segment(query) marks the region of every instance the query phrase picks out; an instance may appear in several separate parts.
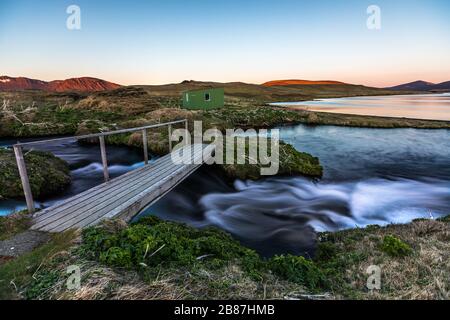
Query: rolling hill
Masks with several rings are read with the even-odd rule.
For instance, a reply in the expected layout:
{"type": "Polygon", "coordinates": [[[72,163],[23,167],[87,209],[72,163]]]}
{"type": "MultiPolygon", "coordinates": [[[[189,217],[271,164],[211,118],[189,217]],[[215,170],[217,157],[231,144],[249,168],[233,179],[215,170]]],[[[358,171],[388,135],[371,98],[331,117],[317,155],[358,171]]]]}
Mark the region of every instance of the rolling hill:
{"type": "Polygon", "coordinates": [[[313,81],[311,80],[290,79],[286,80],[274,80],[263,83],[260,87],[276,90],[281,93],[281,97],[287,95],[294,93],[303,95],[306,98],[302,100],[308,100],[320,98],[332,98],[357,96],[380,95],[389,95],[402,93],[400,91],[370,87],[362,85],[351,84],[338,81],[326,80],[313,81]]]}
{"type": "Polygon", "coordinates": [[[445,81],[447,82],[443,82],[439,84],[434,85],[433,90],[448,90],[446,91],[450,90],[450,81],[445,81]]]}
{"type": "Polygon", "coordinates": [[[402,90],[415,91],[446,91],[450,90],[450,81],[444,82],[437,84],[420,80],[416,81],[391,87],[385,89],[393,90],[397,90],[404,91],[402,90]]]}
{"type": "Polygon", "coordinates": [[[344,85],[345,83],[337,81],[323,80],[314,81],[312,80],[305,80],[289,79],[287,80],[274,80],[263,83],[262,86],[270,87],[273,86],[279,86],[298,85],[344,85]]]}

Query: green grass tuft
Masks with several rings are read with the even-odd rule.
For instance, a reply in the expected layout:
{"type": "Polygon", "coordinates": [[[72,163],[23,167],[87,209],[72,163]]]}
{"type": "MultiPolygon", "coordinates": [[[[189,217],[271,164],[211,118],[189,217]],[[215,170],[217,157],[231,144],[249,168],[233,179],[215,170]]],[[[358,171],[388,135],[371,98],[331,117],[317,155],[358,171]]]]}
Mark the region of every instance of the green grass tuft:
{"type": "Polygon", "coordinates": [[[408,255],[412,253],[412,248],[407,244],[398,238],[392,235],[388,235],[384,237],[380,248],[384,252],[393,257],[403,257],[408,255]]]}
{"type": "Polygon", "coordinates": [[[140,269],[150,266],[182,267],[200,265],[210,268],[215,268],[224,266],[226,262],[235,259],[240,259],[243,268],[250,271],[258,266],[259,257],[255,251],[243,247],[227,233],[215,228],[209,228],[198,230],[183,224],[164,221],[154,217],[145,217],[136,223],[119,231],[111,231],[104,226],[87,228],[83,232],[83,243],[80,248],[80,253],[87,257],[96,259],[110,266],[134,269],[140,269]]]}
{"type": "Polygon", "coordinates": [[[276,256],[270,259],[268,263],[269,268],[277,275],[287,280],[303,285],[311,290],[317,290],[326,286],[326,281],[324,273],[321,271],[313,261],[308,260],[301,256],[294,256],[289,254],[287,255],[276,256]]]}

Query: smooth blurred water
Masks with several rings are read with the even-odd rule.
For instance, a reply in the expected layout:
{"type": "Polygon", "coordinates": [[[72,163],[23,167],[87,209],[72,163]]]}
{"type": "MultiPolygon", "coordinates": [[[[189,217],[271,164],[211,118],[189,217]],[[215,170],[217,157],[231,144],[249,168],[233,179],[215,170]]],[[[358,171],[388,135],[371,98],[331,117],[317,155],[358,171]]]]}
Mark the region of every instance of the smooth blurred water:
{"type": "Polygon", "coordinates": [[[312,127],[299,125],[280,128],[282,139],[299,149],[319,157],[324,169],[324,178],[318,181],[297,177],[269,178],[259,181],[236,181],[232,189],[210,173],[202,172],[190,178],[147,211],[164,218],[188,223],[198,227],[213,225],[223,228],[248,245],[267,255],[286,252],[298,254],[310,254],[313,250],[317,231],[331,231],[374,224],[405,223],[417,218],[436,218],[450,213],[450,130],[386,129],[372,129],[325,126],[312,127]]]}
{"type": "Polygon", "coordinates": [[[301,109],[305,108],[312,111],[317,111],[349,114],[379,116],[396,117],[403,117],[417,119],[444,120],[450,121],[450,93],[444,93],[440,94],[406,95],[378,96],[356,97],[325,99],[319,99],[312,101],[291,102],[273,103],[273,105],[293,107],[297,107],[301,109]]]}
{"type": "Polygon", "coordinates": [[[280,138],[293,145],[296,149],[310,153],[319,158],[321,163],[325,168],[323,181],[345,181],[361,179],[378,178],[392,179],[403,178],[416,180],[425,178],[450,179],[450,130],[442,129],[384,129],[358,128],[331,126],[300,126],[280,127],[280,138]]]}

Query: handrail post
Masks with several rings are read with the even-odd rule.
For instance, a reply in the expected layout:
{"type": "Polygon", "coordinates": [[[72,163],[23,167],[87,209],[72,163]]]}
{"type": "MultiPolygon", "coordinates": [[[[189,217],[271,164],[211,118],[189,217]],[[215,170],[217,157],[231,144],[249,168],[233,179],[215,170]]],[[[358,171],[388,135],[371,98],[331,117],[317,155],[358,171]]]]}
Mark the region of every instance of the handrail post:
{"type": "Polygon", "coordinates": [[[172,145],[171,140],[172,130],[172,126],[170,123],[168,126],[168,132],[169,152],[172,152],[172,145]]]}
{"type": "Polygon", "coordinates": [[[185,145],[188,145],[189,127],[188,129],[188,119],[186,119],[185,122],[185,134],[186,132],[185,141],[185,145]]]}
{"type": "Polygon", "coordinates": [[[99,136],[99,138],[101,154],[103,169],[104,178],[105,182],[108,182],[109,180],[109,174],[108,170],[107,157],[105,143],[105,139],[103,135],[101,136],[99,136]]]}
{"type": "Polygon", "coordinates": [[[34,204],[33,197],[30,186],[26,167],[23,155],[22,148],[20,145],[14,145],[13,147],[20,176],[25,197],[28,211],[30,214],[34,213],[35,209],[34,204]]]}
{"type": "Polygon", "coordinates": [[[142,132],[143,147],[144,155],[144,161],[147,166],[148,163],[148,144],[147,146],[148,141],[147,134],[147,130],[145,129],[143,129],[142,132]]]}

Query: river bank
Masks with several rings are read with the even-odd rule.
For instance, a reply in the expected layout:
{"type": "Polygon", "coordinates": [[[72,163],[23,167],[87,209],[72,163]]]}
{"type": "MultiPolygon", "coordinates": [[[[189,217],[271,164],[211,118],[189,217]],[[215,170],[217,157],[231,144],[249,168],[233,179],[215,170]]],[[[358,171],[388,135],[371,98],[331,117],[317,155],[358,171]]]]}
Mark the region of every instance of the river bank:
{"type": "Polygon", "coordinates": [[[426,120],[402,118],[387,117],[379,116],[368,116],[348,114],[338,113],[319,112],[302,110],[298,110],[290,109],[293,111],[299,113],[300,120],[298,122],[311,125],[331,125],[349,127],[372,128],[384,128],[388,129],[393,128],[405,128],[428,129],[450,129],[450,121],[432,120],[426,120]]]}
{"type": "MultiPolygon", "coordinates": [[[[262,258],[253,250],[246,248],[218,229],[194,229],[178,223],[166,222],[150,217],[129,226],[116,222],[107,222],[102,226],[85,230],[82,234],[70,232],[53,236],[48,242],[17,258],[0,264],[0,296],[4,299],[310,299],[315,297],[329,299],[448,299],[449,295],[450,259],[450,223],[448,217],[437,220],[417,220],[405,225],[373,226],[330,233],[319,233],[316,255],[310,260],[290,255],[281,255],[268,259],[262,258]],[[69,265],[78,265],[81,271],[81,289],[69,291],[65,285],[68,277],[66,270],[69,265]],[[367,289],[368,267],[374,265],[380,268],[381,278],[380,289],[371,290],[367,289]]],[[[5,224],[8,217],[0,219],[0,226],[5,224]]]]}

